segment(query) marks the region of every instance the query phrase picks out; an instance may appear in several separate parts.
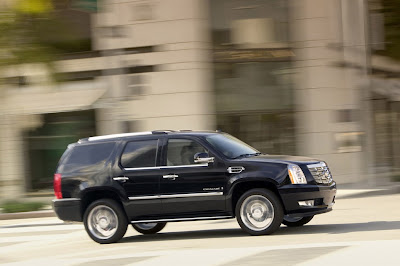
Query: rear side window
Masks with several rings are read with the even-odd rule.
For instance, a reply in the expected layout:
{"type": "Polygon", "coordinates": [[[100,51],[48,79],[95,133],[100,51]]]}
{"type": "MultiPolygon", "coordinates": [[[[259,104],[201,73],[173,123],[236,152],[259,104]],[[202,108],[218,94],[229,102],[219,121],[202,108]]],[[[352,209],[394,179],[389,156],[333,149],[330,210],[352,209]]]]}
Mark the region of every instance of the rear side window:
{"type": "Polygon", "coordinates": [[[121,157],[121,165],[125,168],[134,168],[149,167],[153,167],[156,165],[157,147],[158,140],[145,140],[141,141],[128,142],[125,148],[121,157]]]}
{"type": "Polygon", "coordinates": [[[74,147],[69,153],[65,160],[61,164],[59,171],[62,172],[67,172],[85,169],[87,171],[97,171],[104,166],[112,151],[116,143],[111,142],[109,143],[103,143],[87,145],[79,145],[74,147]]]}

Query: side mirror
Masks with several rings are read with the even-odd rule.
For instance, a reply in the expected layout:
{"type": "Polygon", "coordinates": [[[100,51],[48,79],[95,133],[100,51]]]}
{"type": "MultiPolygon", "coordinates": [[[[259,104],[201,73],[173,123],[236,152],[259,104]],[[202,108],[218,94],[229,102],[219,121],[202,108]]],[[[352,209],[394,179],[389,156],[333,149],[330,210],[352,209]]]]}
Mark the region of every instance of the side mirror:
{"type": "Polygon", "coordinates": [[[214,161],[214,157],[209,157],[209,154],[205,152],[199,152],[194,155],[194,162],[197,163],[213,163],[214,161]]]}

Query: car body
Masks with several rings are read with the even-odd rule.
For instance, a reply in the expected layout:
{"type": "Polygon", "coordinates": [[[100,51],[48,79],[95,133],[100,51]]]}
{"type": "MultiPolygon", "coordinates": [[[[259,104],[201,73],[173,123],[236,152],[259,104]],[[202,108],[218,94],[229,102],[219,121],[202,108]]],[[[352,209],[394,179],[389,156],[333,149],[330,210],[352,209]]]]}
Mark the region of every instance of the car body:
{"type": "Polygon", "coordinates": [[[137,231],[144,233],[156,233],[164,227],[166,222],[217,219],[237,218],[242,229],[253,235],[269,234],[277,230],[281,223],[291,226],[300,226],[311,220],[314,215],[331,211],[335,200],[336,185],[325,162],[312,158],[262,154],[253,148],[226,133],[211,131],[154,131],[148,132],[120,134],[92,137],[70,144],[61,158],[54,177],[54,186],[56,198],[53,202],[53,207],[60,220],[83,222],[90,237],[97,242],[102,243],[116,242],[125,234],[127,224],[132,224],[137,231]]]}

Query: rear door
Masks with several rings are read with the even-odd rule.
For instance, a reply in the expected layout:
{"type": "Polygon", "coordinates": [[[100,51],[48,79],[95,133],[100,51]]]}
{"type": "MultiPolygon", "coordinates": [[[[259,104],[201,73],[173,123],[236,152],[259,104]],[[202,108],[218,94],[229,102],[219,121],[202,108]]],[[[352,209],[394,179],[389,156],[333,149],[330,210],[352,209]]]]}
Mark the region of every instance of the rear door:
{"type": "Polygon", "coordinates": [[[129,199],[129,201],[126,206],[127,214],[131,220],[138,220],[156,218],[161,212],[161,201],[158,196],[159,196],[160,169],[157,165],[159,160],[160,150],[159,139],[155,137],[140,140],[136,140],[127,142],[124,147],[119,161],[120,175],[114,177],[114,179],[120,182],[124,189],[129,199]]]}

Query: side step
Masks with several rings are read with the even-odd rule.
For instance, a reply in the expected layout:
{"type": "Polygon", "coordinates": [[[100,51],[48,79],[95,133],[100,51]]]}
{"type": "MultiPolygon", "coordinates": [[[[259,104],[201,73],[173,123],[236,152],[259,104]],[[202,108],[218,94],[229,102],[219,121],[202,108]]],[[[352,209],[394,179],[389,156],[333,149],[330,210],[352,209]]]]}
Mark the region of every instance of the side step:
{"type": "Polygon", "coordinates": [[[163,222],[175,222],[188,221],[207,220],[227,219],[235,218],[232,216],[213,216],[211,217],[200,217],[182,218],[163,219],[145,220],[139,220],[131,221],[132,224],[140,223],[144,223],[163,222]]]}

